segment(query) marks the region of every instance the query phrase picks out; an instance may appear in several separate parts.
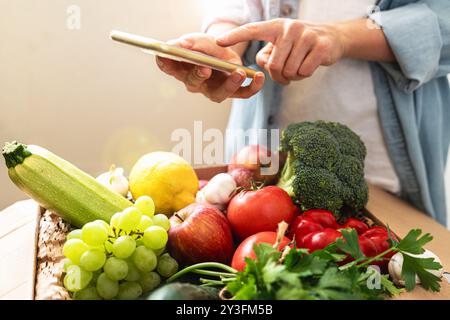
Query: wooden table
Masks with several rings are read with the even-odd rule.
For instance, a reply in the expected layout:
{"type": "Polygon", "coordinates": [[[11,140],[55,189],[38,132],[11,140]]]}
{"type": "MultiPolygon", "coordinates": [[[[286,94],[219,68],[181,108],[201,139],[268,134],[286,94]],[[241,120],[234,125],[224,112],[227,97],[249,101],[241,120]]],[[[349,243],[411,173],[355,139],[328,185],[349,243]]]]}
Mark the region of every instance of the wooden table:
{"type": "MultiPolygon", "coordinates": [[[[440,257],[445,271],[450,272],[450,231],[425,214],[394,196],[376,187],[369,186],[369,202],[367,206],[368,210],[374,214],[379,219],[387,224],[398,236],[403,237],[412,229],[420,228],[424,232],[428,232],[434,236],[434,240],[425,247],[430,250],[440,257]]],[[[439,294],[429,292],[419,287],[412,292],[405,292],[396,299],[450,299],[450,285],[448,281],[445,277],[441,283],[442,288],[439,294]]]]}
{"type": "MultiPolygon", "coordinates": [[[[30,200],[15,203],[0,213],[0,299],[33,299],[34,295],[35,267],[37,228],[40,214],[40,210],[36,203],[30,200]]],[[[410,229],[419,228],[434,235],[434,240],[426,247],[438,255],[442,261],[445,270],[450,272],[450,232],[445,228],[424,214],[393,196],[375,187],[370,187],[370,199],[367,207],[375,216],[386,223],[402,238],[410,229]]],[[[400,295],[397,299],[450,299],[450,284],[443,278],[441,293],[428,292],[419,287],[412,292],[400,295]]]]}
{"type": "Polygon", "coordinates": [[[19,201],[1,212],[0,213],[0,299],[34,299],[34,292],[36,261],[37,231],[39,223],[40,212],[40,207],[33,200],[19,201]]]}

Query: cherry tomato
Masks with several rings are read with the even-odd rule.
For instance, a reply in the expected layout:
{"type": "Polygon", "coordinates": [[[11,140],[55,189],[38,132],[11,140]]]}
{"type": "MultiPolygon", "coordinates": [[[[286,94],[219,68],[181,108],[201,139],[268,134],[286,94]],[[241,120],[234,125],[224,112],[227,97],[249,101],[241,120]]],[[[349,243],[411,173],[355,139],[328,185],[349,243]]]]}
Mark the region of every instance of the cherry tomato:
{"type": "Polygon", "coordinates": [[[345,228],[351,228],[355,229],[359,236],[360,235],[369,230],[369,227],[364,222],[354,218],[348,218],[347,220],[342,227],[345,228]]]}
{"type": "Polygon", "coordinates": [[[343,235],[338,231],[331,228],[326,228],[319,231],[315,231],[306,235],[303,239],[303,247],[309,249],[310,253],[324,248],[330,244],[335,242],[337,238],[339,238],[343,235]]]}
{"type": "Polygon", "coordinates": [[[299,210],[294,204],[287,192],[276,186],[268,186],[261,189],[253,191],[243,191],[233,197],[228,206],[227,212],[227,216],[233,231],[239,239],[244,239],[259,232],[266,231],[276,231],[279,223],[283,221],[289,224],[293,220],[295,215],[299,210]]]}
{"type": "Polygon", "coordinates": [[[313,221],[311,221],[307,219],[302,219],[298,225],[294,233],[296,243],[298,247],[302,247],[303,245],[303,240],[305,236],[311,233],[316,231],[320,231],[324,229],[321,225],[313,221]]]}
{"type": "MultiPolygon", "coordinates": [[[[262,243],[267,243],[272,245],[276,242],[277,234],[276,232],[265,231],[267,232],[261,232],[253,235],[244,240],[238,247],[235,252],[233,256],[231,266],[235,269],[239,271],[243,270],[245,266],[245,258],[247,257],[251,259],[255,259],[255,254],[253,250],[255,244],[262,243]]],[[[280,251],[287,245],[289,244],[290,240],[284,236],[278,248],[280,251]]]]}
{"type": "Polygon", "coordinates": [[[336,221],[336,219],[332,212],[328,211],[329,210],[317,209],[313,209],[307,211],[302,214],[303,218],[306,218],[311,220],[319,224],[323,227],[326,228],[330,228],[337,229],[339,226],[336,221]]]}

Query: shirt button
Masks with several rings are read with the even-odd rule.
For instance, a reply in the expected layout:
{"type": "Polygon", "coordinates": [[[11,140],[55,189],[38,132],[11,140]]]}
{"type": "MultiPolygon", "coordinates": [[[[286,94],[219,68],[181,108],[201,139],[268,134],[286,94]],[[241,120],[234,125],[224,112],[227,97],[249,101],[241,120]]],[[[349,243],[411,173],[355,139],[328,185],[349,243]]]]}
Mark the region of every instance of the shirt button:
{"type": "Polygon", "coordinates": [[[281,10],[281,16],[284,17],[289,17],[291,16],[293,12],[293,8],[292,5],[286,3],[282,5],[281,10]]]}

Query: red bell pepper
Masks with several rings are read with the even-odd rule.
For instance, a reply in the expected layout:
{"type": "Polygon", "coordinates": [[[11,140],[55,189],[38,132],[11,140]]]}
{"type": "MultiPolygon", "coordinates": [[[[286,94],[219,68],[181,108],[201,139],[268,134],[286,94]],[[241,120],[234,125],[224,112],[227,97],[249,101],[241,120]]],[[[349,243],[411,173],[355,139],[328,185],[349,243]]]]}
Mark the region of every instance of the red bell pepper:
{"type": "MultiPolygon", "coordinates": [[[[390,248],[389,237],[388,233],[386,228],[379,226],[374,226],[362,234],[360,238],[365,238],[370,240],[374,243],[376,250],[375,254],[370,255],[365,253],[365,255],[369,257],[373,257],[382,253],[390,248]]],[[[382,260],[374,262],[373,264],[377,265],[384,269],[386,268],[388,263],[394,252],[389,253],[384,255],[382,260]]],[[[397,240],[394,235],[391,235],[393,239],[397,240]]]]}
{"type": "Polygon", "coordinates": [[[320,231],[324,229],[321,225],[308,219],[302,219],[298,225],[295,231],[294,236],[298,247],[302,247],[303,245],[303,240],[305,236],[311,233],[316,231],[320,231]]]}
{"type": "Polygon", "coordinates": [[[314,209],[306,211],[302,214],[302,217],[310,220],[315,222],[319,224],[323,227],[326,228],[330,228],[337,229],[339,226],[336,221],[336,219],[332,212],[328,211],[329,210],[317,209],[314,209]]]}
{"type": "Polygon", "coordinates": [[[335,242],[339,238],[343,235],[338,231],[334,229],[330,228],[325,228],[325,229],[317,231],[312,232],[303,237],[302,247],[307,249],[311,252],[322,249],[331,244],[335,242]]]}
{"type": "Polygon", "coordinates": [[[355,229],[359,236],[360,235],[369,230],[369,228],[366,223],[355,218],[348,218],[346,222],[342,225],[342,228],[351,228],[355,229]]]}

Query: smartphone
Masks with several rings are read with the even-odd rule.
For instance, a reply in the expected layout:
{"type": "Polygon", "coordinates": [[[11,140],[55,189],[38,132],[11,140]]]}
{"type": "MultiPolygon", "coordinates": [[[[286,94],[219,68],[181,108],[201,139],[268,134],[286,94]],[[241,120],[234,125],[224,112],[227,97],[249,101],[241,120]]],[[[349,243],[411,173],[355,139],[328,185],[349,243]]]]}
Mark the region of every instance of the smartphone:
{"type": "Polygon", "coordinates": [[[231,73],[237,69],[243,70],[246,74],[247,78],[253,78],[257,71],[253,69],[229,62],[195,51],[182,48],[172,45],[170,45],[164,42],[141,36],[120,31],[114,30],[110,34],[111,39],[119,42],[141,48],[144,52],[153,54],[165,58],[177,61],[185,62],[201,66],[209,67],[213,69],[227,73],[231,73]]]}

